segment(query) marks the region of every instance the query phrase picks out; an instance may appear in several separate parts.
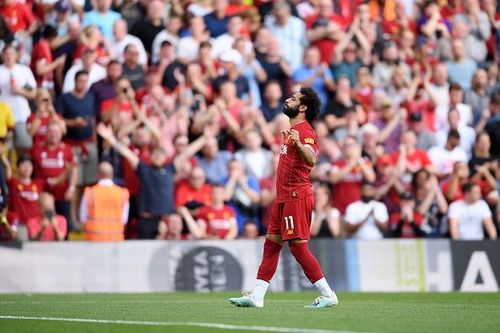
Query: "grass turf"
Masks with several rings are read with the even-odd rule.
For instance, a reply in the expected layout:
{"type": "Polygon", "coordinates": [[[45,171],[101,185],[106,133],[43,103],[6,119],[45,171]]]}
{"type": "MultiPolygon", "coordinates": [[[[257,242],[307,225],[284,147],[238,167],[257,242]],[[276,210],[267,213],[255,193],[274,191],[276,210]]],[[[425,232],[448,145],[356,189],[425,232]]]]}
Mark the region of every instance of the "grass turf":
{"type": "Polygon", "coordinates": [[[313,293],[268,293],[264,309],[235,308],[226,300],[238,293],[156,293],[152,294],[68,294],[0,295],[0,316],[11,316],[92,319],[100,319],[113,322],[102,323],[88,322],[44,321],[29,319],[0,319],[0,332],[74,333],[87,332],[226,332],[234,331],[253,332],[248,326],[260,326],[261,331],[271,331],[275,328],[293,328],[296,333],[314,329],[339,332],[500,332],[500,294],[436,293],[339,293],[340,305],[333,309],[303,309],[304,305],[310,303],[317,295],[313,293]],[[229,325],[226,329],[210,327],[172,326],[164,322],[215,323],[229,325]],[[118,324],[116,320],[140,322],[118,324]]]}

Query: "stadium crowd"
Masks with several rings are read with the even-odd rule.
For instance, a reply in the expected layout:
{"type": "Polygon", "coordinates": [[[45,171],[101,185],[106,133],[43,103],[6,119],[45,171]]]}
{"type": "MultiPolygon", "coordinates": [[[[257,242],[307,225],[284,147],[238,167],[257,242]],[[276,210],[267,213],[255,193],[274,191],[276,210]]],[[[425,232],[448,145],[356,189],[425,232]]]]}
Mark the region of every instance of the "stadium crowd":
{"type": "Polygon", "coordinates": [[[276,194],[274,184],[281,147],[281,130],[289,127],[288,119],[282,112],[285,99],[300,86],[312,86],[323,101],[320,119],[314,123],[319,147],[318,161],[311,175],[315,185],[316,204],[311,229],[313,237],[380,239],[386,237],[450,237],[454,239],[496,239],[500,216],[500,71],[500,8],[495,0],[324,0],[294,1],[186,0],[0,0],[0,176],[1,240],[47,240],[83,239],[92,240],[153,239],[256,238],[265,234],[267,214],[276,194]]]}

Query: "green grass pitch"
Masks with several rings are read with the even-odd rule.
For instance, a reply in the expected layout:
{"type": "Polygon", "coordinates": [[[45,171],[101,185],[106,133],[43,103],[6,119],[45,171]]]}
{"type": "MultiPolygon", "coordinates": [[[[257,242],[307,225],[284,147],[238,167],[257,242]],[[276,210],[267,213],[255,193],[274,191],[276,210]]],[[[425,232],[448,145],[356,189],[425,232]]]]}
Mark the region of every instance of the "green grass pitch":
{"type": "Polygon", "coordinates": [[[311,302],[318,294],[301,292],[303,293],[269,293],[263,309],[233,307],[226,299],[239,293],[168,293],[140,294],[70,294],[0,295],[0,332],[72,333],[87,332],[285,332],[306,333],[353,332],[500,332],[500,293],[479,294],[459,293],[339,293],[340,304],[334,309],[303,309],[304,305],[311,302]]]}

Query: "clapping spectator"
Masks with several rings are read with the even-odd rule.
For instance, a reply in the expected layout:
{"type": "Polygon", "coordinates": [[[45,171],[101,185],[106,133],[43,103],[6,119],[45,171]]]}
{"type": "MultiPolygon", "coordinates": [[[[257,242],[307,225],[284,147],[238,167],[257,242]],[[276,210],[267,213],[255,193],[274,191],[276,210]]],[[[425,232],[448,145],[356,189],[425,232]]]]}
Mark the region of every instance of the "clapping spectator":
{"type": "Polygon", "coordinates": [[[340,213],[337,209],[332,207],[331,192],[327,184],[321,184],[315,191],[315,206],[312,217],[311,228],[311,237],[325,237],[338,238],[341,232],[340,219],[340,213]]]}
{"type": "Polygon", "coordinates": [[[219,184],[212,184],[212,205],[200,208],[197,218],[198,225],[201,232],[201,238],[212,239],[225,239],[227,240],[236,238],[238,234],[238,226],[236,220],[236,215],[233,209],[224,203],[225,193],[226,191],[223,185],[219,184]]]}
{"type": "Polygon", "coordinates": [[[46,140],[47,126],[52,121],[59,125],[63,134],[66,134],[67,128],[64,119],[57,113],[52,100],[52,96],[48,90],[43,88],[37,90],[36,107],[36,111],[30,114],[29,118],[27,120],[27,129],[33,140],[33,147],[41,144],[46,140]]]}
{"type": "Polygon", "coordinates": [[[451,174],[453,167],[454,163],[458,162],[462,162],[466,163],[468,159],[466,153],[460,146],[461,137],[459,132],[455,129],[453,129],[448,132],[446,142],[444,146],[436,146],[430,149],[428,153],[430,159],[435,168],[437,177],[441,180],[451,174]]]}
{"type": "Polygon", "coordinates": [[[450,233],[451,239],[456,240],[480,240],[484,239],[484,235],[483,226],[489,238],[493,240],[497,239],[497,232],[492,219],[492,214],[488,206],[485,201],[481,199],[481,191],[479,185],[469,182],[462,185],[462,192],[465,194],[463,199],[456,201],[451,204],[448,212],[450,233]]]}
{"type": "Polygon", "coordinates": [[[30,240],[45,241],[62,241],[66,237],[67,231],[67,223],[64,216],[56,214],[55,208],[54,197],[50,194],[45,192],[40,195],[38,202],[39,202],[39,216],[33,217],[28,220],[28,232],[30,240]]]}
{"type": "Polygon", "coordinates": [[[408,238],[425,237],[427,233],[423,230],[424,222],[424,216],[417,211],[413,195],[409,192],[403,192],[400,196],[400,207],[399,211],[390,215],[391,233],[392,236],[398,238],[408,238]]]}
{"type": "Polygon", "coordinates": [[[139,38],[128,33],[128,29],[126,23],[126,21],[122,19],[117,19],[113,24],[113,37],[110,41],[110,45],[117,60],[121,63],[123,63],[125,59],[124,52],[125,54],[125,48],[129,45],[134,45],[139,53],[138,58],[138,63],[142,66],[147,65],[148,60],[147,55],[142,42],[139,38]]]}

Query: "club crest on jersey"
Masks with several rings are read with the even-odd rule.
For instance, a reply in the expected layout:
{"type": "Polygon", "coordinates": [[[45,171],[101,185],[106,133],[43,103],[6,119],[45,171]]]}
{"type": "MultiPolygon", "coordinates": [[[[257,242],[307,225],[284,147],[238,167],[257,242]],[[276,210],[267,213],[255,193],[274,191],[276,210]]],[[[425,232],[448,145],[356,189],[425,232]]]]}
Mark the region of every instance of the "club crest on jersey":
{"type": "Polygon", "coordinates": [[[285,144],[281,147],[280,154],[285,155],[287,155],[287,145],[285,144]]]}

